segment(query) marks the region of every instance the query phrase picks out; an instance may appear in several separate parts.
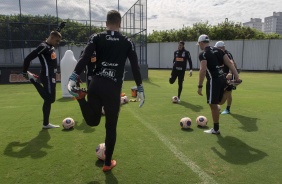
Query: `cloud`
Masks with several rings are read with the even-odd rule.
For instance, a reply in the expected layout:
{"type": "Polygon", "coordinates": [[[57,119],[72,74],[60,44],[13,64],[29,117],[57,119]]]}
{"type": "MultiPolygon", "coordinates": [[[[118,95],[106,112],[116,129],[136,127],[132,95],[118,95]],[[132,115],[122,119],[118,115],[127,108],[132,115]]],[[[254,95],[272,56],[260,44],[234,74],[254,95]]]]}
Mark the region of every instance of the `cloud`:
{"type": "MultiPolygon", "coordinates": [[[[195,23],[200,22],[208,22],[212,25],[216,25],[219,23],[224,22],[227,17],[229,21],[238,22],[248,22],[252,18],[260,18],[264,21],[264,17],[272,16],[274,12],[282,12],[282,5],[281,0],[272,0],[271,2],[263,0],[208,0],[204,1],[200,0],[180,0],[176,1],[166,0],[147,0],[147,29],[149,33],[153,30],[163,30],[178,29],[184,26],[191,26],[195,23]]],[[[89,0],[57,0],[59,17],[65,19],[89,20],[89,0]]],[[[96,21],[105,21],[106,17],[106,12],[110,10],[119,8],[122,15],[129,10],[137,0],[102,1],[98,1],[90,0],[91,10],[91,18],[96,21]]],[[[43,1],[23,0],[21,2],[23,15],[24,14],[46,15],[47,14],[56,16],[56,0],[43,1]]],[[[19,1],[1,0],[0,6],[1,14],[19,14],[19,1]]]]}

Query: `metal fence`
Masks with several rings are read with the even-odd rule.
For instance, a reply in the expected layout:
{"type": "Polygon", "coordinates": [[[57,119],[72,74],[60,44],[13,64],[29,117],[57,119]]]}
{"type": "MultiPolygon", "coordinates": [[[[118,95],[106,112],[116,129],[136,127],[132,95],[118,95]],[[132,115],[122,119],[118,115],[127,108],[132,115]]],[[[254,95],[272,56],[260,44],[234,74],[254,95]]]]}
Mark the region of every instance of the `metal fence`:
{"type": "MultiPolygon", "coordinates": [[[[139,0],[132,5],[125,0],[111,1],[104,1],[84,0],[76,1],[72,0],[68,1],[60,0],[55,0],[45,1],[41,0],[37,1],[23,0],[14,1],[8,0],[0,0],[0,58],[0,66],[7,66],[19,65],[28,54],[30,50],[36,47],[40,43],[47,38],[50,32],[55,29],[62,20],[66,20],[68,28],[63,34],[62,46],[67,47],[75,45],[84,46],[91,34],[105,30],[106,26],[106,12],[112,9],[118,9],[122,15],[122,25],[121,32],[132,38],[136,45],[137,54],[142,65],[147,63],[146,43],[147,33],[147,0],[139,0]]],[[[59,62],[64,53],[61,53],[60,47],[57,52],[58,52],[59,62]]]]}

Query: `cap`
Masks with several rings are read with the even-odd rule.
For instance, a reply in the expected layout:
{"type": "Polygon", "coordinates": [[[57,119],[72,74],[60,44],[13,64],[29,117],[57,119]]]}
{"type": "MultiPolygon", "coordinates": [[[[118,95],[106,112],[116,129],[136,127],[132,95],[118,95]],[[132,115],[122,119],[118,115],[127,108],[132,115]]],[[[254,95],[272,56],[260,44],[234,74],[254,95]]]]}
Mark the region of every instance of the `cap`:
{"type": "Polygon", "coordinates": [[[225,45],[226,44],[222,41],[218,41],[217,43],[216,41],[215,47],[224,47],[225,45]]]}
{"type": "Polygon", "coordinates": [[[202,35],[200,35],[198,39],[198,43],[201,42],[209,42],[210,40],[208,36],[204,34],[202,35]]]}

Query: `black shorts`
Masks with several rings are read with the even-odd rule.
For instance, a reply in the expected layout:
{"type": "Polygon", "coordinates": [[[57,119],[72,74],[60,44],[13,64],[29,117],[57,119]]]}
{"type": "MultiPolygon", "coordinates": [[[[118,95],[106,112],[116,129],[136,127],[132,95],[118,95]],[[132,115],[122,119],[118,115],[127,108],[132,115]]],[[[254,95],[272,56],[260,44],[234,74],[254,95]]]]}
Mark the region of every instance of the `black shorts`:
{"type": "Polygon", "coordinates": [[[52,101],[51,102],[55,101],[56,97],[56,73],[49,74],[49,76],[45,76],[47,75],[45,73],[41,73],[40,78],[40,82],[42,83],[45,93],[44,97],[43,98],[43,99],[48,100],[52,101]]]}
{"type": "Polygon", "coordinates": [[[170,77],[169,81],[172,85],[175,81],[177,77],[178,78],[178,82],[182,82],[184,81],[185,71],[186,70],[179,70],[173,69],[171,73],[171,77],[170,77]]]}
{"type": "Polygon", "coordinates": [[[207,81],[206,85],[206,89],[207,103],[210,104],[219,104],[223,96],[224,90],[226,83],[226,79],[224,77],[220,77],[218,78],[213,78],[207,81]]]}
{"type": "Polygon", "coordinates": [[[122,85],[113,81],[109,79],[97,76],[93,76],[93,80],[91,82],[89,86],[88,93],[88,101],[92,107],[95,113],[101,113],[102,106],[104,106],[104,108],[107,113],[106,117],[110,117],[113,118],[114,123],[116,123],[120,108],[120,97],[122,85]]]}

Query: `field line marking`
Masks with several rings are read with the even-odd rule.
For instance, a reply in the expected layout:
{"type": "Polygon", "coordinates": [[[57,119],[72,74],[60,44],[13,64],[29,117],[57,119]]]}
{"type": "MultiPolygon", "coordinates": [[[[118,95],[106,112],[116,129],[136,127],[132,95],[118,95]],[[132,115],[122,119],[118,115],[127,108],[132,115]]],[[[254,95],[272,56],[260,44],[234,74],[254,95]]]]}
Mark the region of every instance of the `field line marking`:
{"type": "Polygon", "coordinates": [[[148,128],[151,132],[155,134],[164,145],[181,161],[191,169],[194,173],[198,174],[199,178],[206,184],[211,183],[216,184],[217,182],[210,176],[197,165],[190,159],[184,154],[180,151],[164,136],[160,133],[149,123],[143,118],[141,117],[135,112],[130,108],[127,108],[127,110],[131,112],[138,120],[139,121],[148,128]]]}

